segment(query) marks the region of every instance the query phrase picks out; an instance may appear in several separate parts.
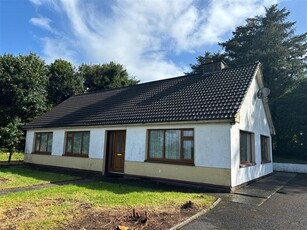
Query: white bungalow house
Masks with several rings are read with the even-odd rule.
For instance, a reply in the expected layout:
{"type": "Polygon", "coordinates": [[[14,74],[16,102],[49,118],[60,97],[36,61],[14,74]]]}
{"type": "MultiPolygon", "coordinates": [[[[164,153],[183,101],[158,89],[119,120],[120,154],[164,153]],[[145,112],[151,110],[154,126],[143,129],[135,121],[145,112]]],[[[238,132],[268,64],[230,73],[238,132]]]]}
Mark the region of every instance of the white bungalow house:
{"type": "Polygon", "coordinates": [[[37,119],[24,126],[27,132],[25,154],[25,162],[35,164],[96,171],[102,174],[111,173],[163,179],[209,185],[213,185],[232,189],[247,182],[266,175],[272,173],[273,169],[272,162],[271,139],[274,129],[267,100],[261,93],[264,86],[260,62],[235,67],[227,68],[222,61],[205,65],[203,74],[197,75],[189,75],[110,90],[105,90],[74,96],[68,99],[37,119]]]}

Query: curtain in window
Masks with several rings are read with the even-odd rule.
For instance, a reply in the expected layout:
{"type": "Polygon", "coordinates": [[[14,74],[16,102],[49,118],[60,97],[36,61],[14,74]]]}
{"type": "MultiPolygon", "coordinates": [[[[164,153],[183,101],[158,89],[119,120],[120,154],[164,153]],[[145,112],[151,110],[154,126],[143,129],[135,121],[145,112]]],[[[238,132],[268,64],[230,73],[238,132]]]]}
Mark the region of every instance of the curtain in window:
{"type": "Polygon", "coordinates": [[[88,132],[84,132],[83,135],[83,141],[82,150],[81,154],[88,154],[89,152],[89,147],[90,133],[88,132]]]}
{"type": "Polygon", "coordinates": [[[252,162],[252,153],[251,151],[252,147],[251,138],[251,134],[243,132],[241,132],[240,135],[240,150],[241,162],[252,162]]]}
{"type": "Polygon", "coordinates": [[[163,143],[164,131],[162,130],[151,130],[149,134],[150,135],[149,144],[149,157],[152,158],[163,158],[163,143]]]}
{"type": "Polygon", "coordinates": [[[36,134],[35,147],[35,151],[38,152],[40,151],[40,139],[41,141],[40,137],[41,139],[41,134],[36,134]]]}
{"type": "Polygon", "coordinates": [[[261,151],[262,161],[268,161],[269,159],[269,138],[265,136],[261,136],[261,151]]]}
{"type": "Polygon", "coordinates": [[[165,158],[168,159],[173,159],[180,160],[180,147],[181,131],[179,130],[166,130],[165,133],[165,158]]]}
{"type": "Polygon", "coordinates": [[[78,154],[82,153],[81,152],[81,143],[82,133],[80,132],[75,132],[74,135],[74,140],[73,149],[73,153],[78,154]]]}
{"type": "Polygon", "coordinates": [[[40,152],[47,152],[47,139],[48,133],[42,133],[41,136],[41,141],[40,152]]]}
{"type": "Polygon", "coordinates": [[[52,151],[52,147],[53,135],[52,133],[48,133],[48,137],[47,148],[47,152],[51,152],[52,151]]]}
{"type": "Polygon", "coordinates": [[[183,143],[183,159],[186,160],[191,160],[192,158],[193,151],[194,145],[192,140],[184,140],[183,143]]]}

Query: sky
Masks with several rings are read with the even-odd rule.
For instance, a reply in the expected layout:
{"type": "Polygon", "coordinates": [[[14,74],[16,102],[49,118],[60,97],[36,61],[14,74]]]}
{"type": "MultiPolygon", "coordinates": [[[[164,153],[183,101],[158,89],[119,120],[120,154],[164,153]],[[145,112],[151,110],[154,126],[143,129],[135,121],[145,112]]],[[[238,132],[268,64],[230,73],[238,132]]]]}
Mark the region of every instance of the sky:
{"type": "Polygon", "coordinates": [[[127,70],[129,74],[144,82],[178,76],[190,70],[190,65],[196,62],[196,57],[207,52],[223,52],[218,43],[229,39],[236,27],[244,24],[246,18],[264,14],[265,8],[273,4],[278,4],[280,9],[284,7],[290,11],[289,21],[296,21],[296,34],[307,33],[307,0],[0,0],[0,54],[26,55],[33,51],[48,64],[57,59],[67,60],[77,67],[82,63],[91,64],[101,64],[113,61],[123,65],[127,70]]]}

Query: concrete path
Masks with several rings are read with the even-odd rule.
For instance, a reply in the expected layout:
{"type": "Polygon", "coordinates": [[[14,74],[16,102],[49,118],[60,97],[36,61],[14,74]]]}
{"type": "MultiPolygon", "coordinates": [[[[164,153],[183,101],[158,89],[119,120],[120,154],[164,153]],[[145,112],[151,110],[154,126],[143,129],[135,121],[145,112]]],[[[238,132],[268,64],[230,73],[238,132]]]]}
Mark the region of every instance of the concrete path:
{"type": "Polygon", "coordinates": [[[279,173],[274,173],[274,174],[248,186],[239,190],[234,194],[224,195],[226,194],[219,194],[222,198],[222,202],[207,214],[201,217],[181,229],[185,230],[204,229],[208,230],[213,229],[287,229],[307,229],[307,174],[279,173]]]}

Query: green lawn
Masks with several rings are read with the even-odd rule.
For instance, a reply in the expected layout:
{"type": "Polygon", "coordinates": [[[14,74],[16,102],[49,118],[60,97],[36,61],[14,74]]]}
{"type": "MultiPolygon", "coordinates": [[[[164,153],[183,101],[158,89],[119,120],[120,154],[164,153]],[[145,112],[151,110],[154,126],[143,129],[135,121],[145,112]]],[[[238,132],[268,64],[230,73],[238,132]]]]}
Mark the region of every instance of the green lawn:
{"type": "MultiPolygon", "coordinates": [[[[15,152],[17,153],[13,153],[11,161],[23,161],[24,159],[24,154],[19,152],[15,152]]],[[[0,161],[8,161],[9,155],[9,153],[7,152],[0,152],[0,161]]]]}
{"type": "MultiPolygon", "coordinates": [[[[192,201],[195,208],[192,213],[188,213],[189,217],[198,211],[208,207],[215,201],[214,197],[198,193],[172,191],[169,187],[140,182],[129,182],[121,181],[115,182],[100,181],[85,184],[75,185],[66,185],[36,190],[8,194],[0,197],[0,229],[56,229],[60,228],[77,229],[92,229],[93,226],[99,226],[99,229],[114,229],[117,224],[131,225],[131,229],[142,229],[147,226],[150,229],[167,229],[187,217],[180,207],[188,201],[192,201]],[[129,222],[127,219],[132,210],[133,207],[140,213],[149,212],[148,222],[144,226],[129,222]],[[74,225],[77,221],[83,221],[93,225],[74,225]]],[[[16,180],[20,177],[21,171],[14,173],[10,172],[8,175],[16,176],[16,180]]],[[[60,175],[54,176],[46,176],[45,181],[61,177],[60,175]]],[[[7,174],[1,170],[0,176],[7,174]]],[[[27,170],[29,180],[31,172],[27,170]]],[[[37,174],[33,180],[37,180],[37,174]]]]}
{"type": "Polygon", "coordinates": [[[11,188],[22,187],[48,183],[56,181],[63,181],[77,179],[78,177],[68,175],[60,174],[49,172],[44,172],[27,168],[23,167],[17,167],[19,168],[14,167],[16,168],[0,168],[0,190],[11,188]]]}

